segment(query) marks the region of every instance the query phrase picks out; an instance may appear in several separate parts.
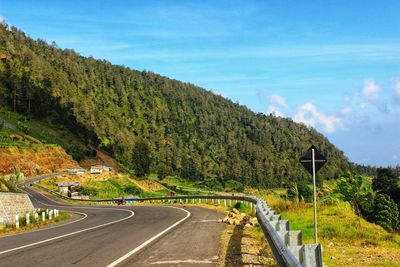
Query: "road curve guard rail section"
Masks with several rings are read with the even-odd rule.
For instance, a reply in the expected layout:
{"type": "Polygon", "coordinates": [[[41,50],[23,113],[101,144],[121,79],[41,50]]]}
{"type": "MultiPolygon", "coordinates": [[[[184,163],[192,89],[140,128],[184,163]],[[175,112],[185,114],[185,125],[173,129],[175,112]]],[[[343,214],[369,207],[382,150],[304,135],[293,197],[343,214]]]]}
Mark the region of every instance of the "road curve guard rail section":
{"type": "MultiPolygon", "coordinates": [[[[251,196],[238,196],[216,195],[199,195],[195,196],[184,196],[162,197],[132,198],[124,198],[128,202],[161,201],[168,202],[177,201],[187,203],[191,201],[194,204],[196,199],[199,203],[203,200],[218,200],[218,205],[222,199],[225,205],[227,200],[234,200],[242,202],[248,202],[252,208],[255,207],[256,214],[258,221],[271,248],[275,259],[279,266],[314,267],[322,267],[322,245],[318,244],[303,244],[302,232],[290,230],[290,224],[288,220],[282,220],[280,215],[268,205],[263,199],[251,196]]],[[[61,195],[60,193],[43,186],[39,185],[35,182],[35,186],[58,196],[64,199],[80,201],[81,202],[116,203],[117,199],[88,200],[74,199],[61,195]]]]}

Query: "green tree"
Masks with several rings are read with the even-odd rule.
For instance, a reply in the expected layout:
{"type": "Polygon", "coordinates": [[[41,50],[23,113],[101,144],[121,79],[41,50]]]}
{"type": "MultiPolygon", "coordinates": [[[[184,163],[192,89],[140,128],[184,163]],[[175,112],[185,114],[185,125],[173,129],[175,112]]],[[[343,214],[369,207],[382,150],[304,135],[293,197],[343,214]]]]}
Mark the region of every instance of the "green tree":
{"type": "Polygon", "coordinates": [[[377,171],[377,176],[373,178],[372,184],[372,188],[378,193],[383,194],[392,195],[394,191],[398,188],[398,179],[391,168],[378,168],[377,171]]]}
{"type": "Polygon", "coordinates": [[[399,213],[398,208],[395,202],[391,199],[389,195],[383,194],[378,194],[375,199],[374,216],[373,221],[377,224],[389,231],[394,232],[398,229],[399,223],[399,213]]]}
{"type": "Polygon", "coordinates": [[[132,158],[134,170],[135,170],[135,174],[140,177],[147,175],[150,171],[151,162],[150,149],[148,143],[141,139],[140,139],[136,141],[136,142],[133,149],[133,154],[132,158]]]}
{"type": "Polygon", "coordinates": [[[364,181],[363,176],[353,173],[348,172],[338,179],[337,186],[335,192],[339,194],[344,201],[348,201],[352,206],[356,212],[359,216],[368,215],[363,213],[363,208],[366,203],[366,199],[372,194],[371,190],[364,181]]]}

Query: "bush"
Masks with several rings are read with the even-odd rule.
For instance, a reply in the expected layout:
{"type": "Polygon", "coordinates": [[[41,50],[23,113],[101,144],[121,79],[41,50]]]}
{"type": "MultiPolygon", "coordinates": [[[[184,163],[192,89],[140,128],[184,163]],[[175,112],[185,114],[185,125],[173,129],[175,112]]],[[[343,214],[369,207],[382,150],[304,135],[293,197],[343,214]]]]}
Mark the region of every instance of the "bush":
{"type": "Polygon", "coordinates": [[[135,195],[139,195],[143,193],[143,190],[142,190],[136,186],[132,185],[127,185],[126,187],[125,185],[124,191],[125,193],[135,195]]]}
{"type": "Polygon", "coordinates": [[[86,187],[78,187],[77,190],[78,191],[83,195],[94,196],[98,194],[98,190],[96,188],[86,187]]]}
{"type": "Polygon", "coordinates": [[[301,200],[307,202],[311,202],[313,198],[313,189],[311,184],[308,184],[306,180],[299,180],[295,182],[291,182],[286,185],[287,191],[288,189],[287,195],[288,199],[297,202],[301,200]]]}
{"type": "Polygon", "coordinates": [[[374,215],[373,221],[387,230],[393,232],[397,230],[399,225],[399,213],[398,208],[395,202],[387,195],[383,194],[377,195],[375,200],[374,215]]]}
{"type": "Polygon", "coordinates": [[[225,190],[226,192],[230,192],[232,191],[239,192],[243,192],[244,190],[244,185],[241,183],[237,181],[233,180],[229,180],[224,183],[225,190]]]}
{"type": "Polygon", "coordinates": [[[199,186],[208,189],[216,191],[223,191],[224,189],[224,187],[220,180],[214,179],[209,179],[207,180],[202,181],[197,185],[199,186]]]}

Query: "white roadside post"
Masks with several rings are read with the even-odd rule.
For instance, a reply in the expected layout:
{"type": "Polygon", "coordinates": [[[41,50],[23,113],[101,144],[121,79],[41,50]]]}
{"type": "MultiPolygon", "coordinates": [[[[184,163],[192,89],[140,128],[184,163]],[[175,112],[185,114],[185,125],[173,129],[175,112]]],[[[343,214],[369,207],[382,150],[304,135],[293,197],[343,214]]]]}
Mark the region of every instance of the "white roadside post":
{"type": "Polygon", "coordinates": [[[26,213],[26,225],[29,225],[30,223],[30,214],[28,213],[26,213]]]}
{"type": "Polygon", "coordinates": [[[16,214],[15,217],[15,224],[17,230],[19,227],[19,214],[16,214]]]}
{"type": "Polygon", "coordinates": [[[46,213],[44,210],[42,213],[42,221],[44,222],[46,219],[46,213]]]}
{"type": "Polygon", "coordinates": [[[39,221],[39,217],[37,212],[36,211],[34,215],[35,223],[38,223],[39,221]]]}
{"type": "Polygon", "coordinates": [[[227,206],[226,199],[224,199],[224,206],[226,207],[227,206]]]}

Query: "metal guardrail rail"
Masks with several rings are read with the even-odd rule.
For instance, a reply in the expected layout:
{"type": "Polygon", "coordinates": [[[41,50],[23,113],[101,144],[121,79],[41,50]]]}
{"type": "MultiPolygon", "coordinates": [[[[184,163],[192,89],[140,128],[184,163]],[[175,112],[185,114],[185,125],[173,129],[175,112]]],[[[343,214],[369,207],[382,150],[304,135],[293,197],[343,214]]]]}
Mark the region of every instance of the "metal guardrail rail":
{"type": "MultiPolygon", "coordinates": [[[[263,199],[251,196],[238,196],[216,195],[199,195],[195,196],[183,196],[161,197],[133,198],[125,198],[125,201],[130,202],[159,201],[169,202],[174,201],[178,201],[181,203],[195,203],[195,199],[199,202],[206,200],[218,201],[218,205],[223,199],[225,207],[227,205],[226,200],[233,201],[248,202],[255,210],[258,221],[270,246],[276,261],[279,266],[296,267],[322,267],[322,245],[318,244],[303,244],[302,232],[290,230],[290,223],[286,220],[282,220],[280,215],[268,205],[263,199]]],[[[69,198],[55,191],[37,184],[35,180],[35,186],[43,189],[64,199],[80,201],[80,202],[117,203],[117,199],[86,200],[69,198]]]]}

